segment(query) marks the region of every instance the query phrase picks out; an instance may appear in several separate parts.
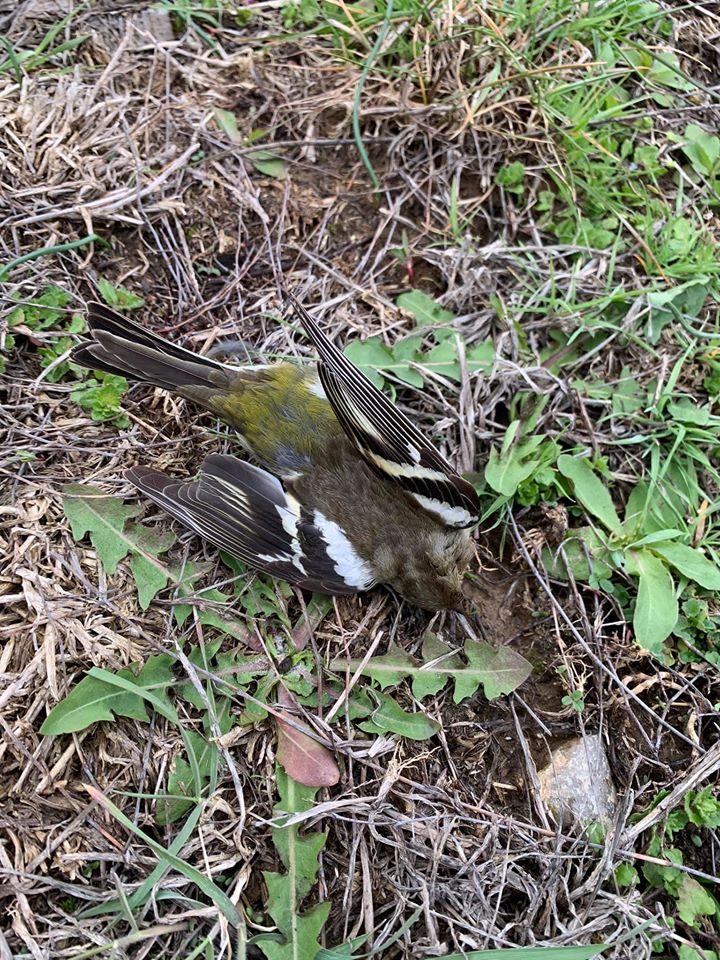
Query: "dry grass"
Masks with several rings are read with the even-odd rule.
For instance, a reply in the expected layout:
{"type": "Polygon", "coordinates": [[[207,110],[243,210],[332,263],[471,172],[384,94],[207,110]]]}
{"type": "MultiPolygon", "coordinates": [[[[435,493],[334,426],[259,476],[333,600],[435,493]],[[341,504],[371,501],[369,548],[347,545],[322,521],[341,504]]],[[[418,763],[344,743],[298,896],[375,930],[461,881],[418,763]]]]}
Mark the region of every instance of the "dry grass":
{"type": "MultiPolygon", "coordinates": [[[[238,337],[268,355],[305,353],[292,325],[278,322],[281,286],[292,287],[343,340],[382,330],[391,341],[410,326],[393,301],[409,285],[405,267],[389,250],[407,243],[415,282],[456,312],[468,346],[492,334],[502,358],[491,378],[432,384],[422,397],[402,395],[452,458],[476,470],[505,428],[509,401],[520,387],[553,392],[540,426],[593,446],[593,419],[578,397],[541,364],[519,366],[518,326],[499,321],[491,294],[512,314],[519,277],[542,288],[551,272],[559,295],[571,285],[588,299],[604,287],[602,258],[576,276],[568,249],[543,244],[534,222],[500,202],[493,174],[520,141],[542,165],[556,162],[543,121],[523,91],[491,97],[473,120],[458,64],[469,55],[464,39],[426,50],[415,65],[429,94],[424,103],[412,81],[374,73],[367,83],[359,124],[382,189],[376,204],[352,139],[351,107],[360,69],[327,56],[327,41],[282,39],[273,3],[260,3],[247,27],[228,21],[210,49],[191,30],[174,35],[170,19],[142,2],[91,5],[73,19],[72,35],[89,34],[85,43],[31,73],[0,72],[0,243],[2,263],[96,233],[103,241],[31,260],[5,277],[5,296],[29,303],[51,282],[73,293],[69,310],[80,310],[101,276],[145,297],[144,322],[198,349],[238,337]],[[213,117],[214,107],[233,111],[242,134],[267,127],[289,165],[284,182],[257,174],[248,148],[231,146],[213,117]],[[453,179],[463,174],[463,209],[481,243],[444,242],[453,179]]],[[[664,929],[662,899],[619,892],[612,871],[639,834],[627,819],[666,786],[682,793],[707,781],[720,766],[711,717],[718,686],[704,670],[662,668],[631,645],[613,607],[592,591],[558,591],[538,565],[537,541],[550,527],[538,513],[519,513],[489,591],[485,630],[494,642],[511,642],[537,665],[534,677],[516,696],[455,707],[441,694],[431,710],[444,721],[442,736],[422,746],[393,741],[373,756],[350,740],[343,749],[343,778],[314,822],[329,832],[319,895],[334,902],[325,937],[330,945],[362,932],[381,944],[416,912],[417,919],[385,956],[417,958],[455,949],[612,941],[649,920],[649,927],[605,955],[630,960],[650,957],[650,933],[664,929]],[[558,831],[534,791],[537,769],[552,746],[584,726],[605,736],[623,804],[602,848],[558,831]],[[581,716],[561,703],[560,665],[585,684],[587,711],[581,716]]],[[[128,401],[129,430],[94,424],[69,399],[70,386],[46,382],[35,349],[54,332],[20,340],[2,387],[0,547],[0,797],[0,957],[68,958],[132,929],[78,916],[82,908],[136,887],[156,863],[152,854],[88,799],[85,782],[113,795],[137,824],[168,844],[173,832],[154,827],[150,802],[120,795],[160,792],[181,741],[165,722],[100,724],[79,735],[43,739],[37,731],[47,712],[92,665],[114,670],[169,646],[168,597],[141,613],[127,569],[108,582],[90,546],[73,542],[62,508],[61,484],[85,480],[131,495],[121,479],[125,466],[150,460],[182,475],[226,441],[210,421],[156,391],[135,390],[128,401]]],[[[271,727],[236,731],[220,784],[181,855],[210,874],[230,876],[229,893],[250,908],[263,909],[261,870],[277,864],[268,829],[274,795],[274,745],[271,727]]],[[[379,633],[412,647],[428,620],[382,595],[340,603],[316,635],[319,662],[367,649],[379,633]]],[[[212,944],[213,956],[231,955],[228,932],[212,907],[155,899],[134,917],[144,935],[111,952],[118,957],[187,956],[200,931],[212,944]]],[[[4,30],[16,49],[31,49],[67,9],[62,0],[46,0],[6,12],[4,30]]],[[[614,373],[635,354],[608,344],[577,367],[614,373]]],[[[547,318],[514,317],[536,352],[547,344],[547,318]]],[[[193,897],[194,887],[171,871],[161,889],[193,897]]],[[[635,282],[630,254],[616,263],[618,282],[635,282]]],[[[486,558],[499,557],[496,532],[481,542],[486,558]]],[[[205,553],[196,539],[176,548],[194,559],[205,553]]],[[[703,854],[696,869],[713,875],[717,866],[703,854]]]]}

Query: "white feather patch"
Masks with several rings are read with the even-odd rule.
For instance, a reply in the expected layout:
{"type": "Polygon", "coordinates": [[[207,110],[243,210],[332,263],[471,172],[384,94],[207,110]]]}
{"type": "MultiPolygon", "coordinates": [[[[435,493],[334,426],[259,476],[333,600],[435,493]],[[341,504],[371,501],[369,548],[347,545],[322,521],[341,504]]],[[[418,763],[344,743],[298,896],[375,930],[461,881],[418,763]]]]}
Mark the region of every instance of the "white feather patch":
{"type": "Polygon", "coordinates": [[[426,467],[404,463],[398,463],[387,459],[371,451],[367,451],[367,456],[384,472],[392,477],[404,477],[425,479],[443,482],[447,482],[447,476],[441,471],[426,467]]]}
{"type": "Polygon", "coordinates": [[[472,522],[475,518],[470,512],[463,507],[450,505],[437,499],[424,496],[417,493],[411,492],[410,494],[420,506],[436,516],[449,526],[465,526],[472,522]]]}
{"type": "Polygon", "coordinates": [[[362,590],[368,589],[375,584],[375,578],[369,564],[359,556],[344,532],[338,524],[324,516],[320,511],[314,510],[313,522],[322,535],[325,542],[328,556],[333,560],[335,572],[342,578],[347,585],[362,590]]]}
{"type": "Polygon", "coordinates": [[[291,538],[292,542],[292,557],[287,558],[304,574],[306,573],[305,569],[302,563],[302,552],[297,533],[297,526],[300,515],[300,504],[298,500],[286,492],[285,495],[286,505],[282,506],[276,505],[276,509],[280,517],[283,528],[291,538]]]}
{"type": "Polygon", "coordinates": [[[318,398],[326,400],[327,396],[323,387],[319,379],[314,379],[314,380],[306,382],[306,387],[309,392],[318,398]]]}

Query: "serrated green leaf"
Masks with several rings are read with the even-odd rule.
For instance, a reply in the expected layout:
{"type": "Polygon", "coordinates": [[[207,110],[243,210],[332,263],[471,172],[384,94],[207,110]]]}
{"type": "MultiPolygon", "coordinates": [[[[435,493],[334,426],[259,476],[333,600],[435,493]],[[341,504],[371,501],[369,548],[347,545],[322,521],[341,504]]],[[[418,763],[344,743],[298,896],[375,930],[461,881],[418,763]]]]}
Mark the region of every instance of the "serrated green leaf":
{"type": "Polygon", "coordinates": [[[633,621],[633,626],[637,642],[645,649],[662,658],[662,644],[672,632],[678,620],[678,605],[671,576],[663,561],[646,549],[636,551],[628,552],[628,557],[636,566],[639,576],[639,586],[633,621]]]}
{"type": "Polygon", "coordinates": [[[70,523],[73,537],[77,542],[90,532],[90,539],[106,572],[111,575],[116,572],[118,564],[127,554],[132,544],[123,536],[123,529],[127,520],[136,516],[143,510],[141,504],[125,504],[121,499],[107,495],[99,489],[90,485],[71,484],[63,487],[64,500],[63,509],[70,523]]]}
{"type": "Polygon", "coordinates": [[[451,323],[455,318],[454,314],[440,306],[434,299],[424,292],[417,290],[413,290],[397,296],[396,305],[410,313],[415,319],[419,326],[437,325],[451,323]]]}
{"type": "MultiPolygon", "coordinates": [[[[473,694],[482,683],[487,699],[493,699],[503,693],[511,692],[525,680],[531,671],[531,664],[509,647],[493,648],[486,644],[468,640],[463,649],[467,662],[463,661],[457,652],[431,633],[425,639],[423,647],[423,663],[419,663],[400,648],[392,647],[385,656],[372,658],[363,666],[362,674],[369,676],[383,688],[400,683],[404,678],[412,678],[413,692],[418,699],[436,693],[451,679],[454,684],[454,700],[457,703],[473,694]]],[[[356,671],[362,665],[360,660],[336,660],[331,663],[331,669],[356,671]]],[[[393,701],[387,704],[387,712],[390,716],[398,705],[393,701]]],[[[399,729],[387,727],[391,732],[400,733],[399,729]]],[[[374,717],[367,724],[378,724],[374,717]]],[[[402,717],[398,716],[398,724],[402,722],[402,717]]],[[[391,719],[382,722],[391,723],[391,719]]]]}
{"type": "MultiPolygon", "coordinates": [[[[142,695],[124,689],[92,676],[85,676],[70,693],[51,710],[41,727],[40,732],[44,735],[56,735],[81,731],[95,722],[112,720],[120,716],[138,720],[147,720],[148,716],[142,695]]],[[[155,692],[166,698],[166,690],[174,681],[171,668],[174,660],[168,654],[150,657],[137,675],[129,667],[122,670],[116,675],[138,687],[155,692]]]]}
{"type": "Polygon", "coordinates": [[[477,690],[479,684],[482,684],[486,699],[491,700],[511,692],[521,685],[531,675],[532,667],[526,659],[506,645],[495,648],[484,642],[467,640],[464,647],[464,652],[469,666],[455,676],[454,702],[459,703],[477,690]]]}
{"type": "Polygon", "coordinates": [[[175,542],[175,534],[127,522],[143,509],[139,504],[125,504],[118,498],[109,496],[97,488],[87,485],[72,485],[64,486],[64,511],[70,522],[74,539],[79,540],[88,533],[100,561],[108,574],[113,575],[120,561],[131,553],[131,569],[138,589],[140,606],[145,610],[159,590],[165,587],[171,578],[171,571],[157,560],[157,554],[164,552],[175,542]]]}
{"type": "Polygon", "coordinates": [[[254,941],[270,960],[313,960],[320,948],[318,939],[330,909],[330,902],[322,903],[305,912],[300,912],[301,901],[316,882],[319,866],[318,858],[326,840],[326,833],[301,833],[298,824],[285,823],[289,815],[305,812],[314,805],[317,788],[304,786],[291,779],[281,767],[277,765],[276,773],[280,799],[273,809],[276,824],[271,833],[286,873],[263,872],[268,892],[267,909],[281,936],[270,938],[256,937],[254,941]]]}
{"type": "Polygon", "coordinates": [[[720,569],[697,550],[678,542],[669,541],[652,543],[652,550],[663,558],[672,566],[686,577],[708,590],[720,590],[720,569]]]}
{"type": "Polygon", "coordinates": [[[415,670],[412,675],[412,691],[415,698],[421,700],[426,696],[436,695],[445,685],[449,676],[454,676],[453,671],[460,672],[467,668],[457,650],[456,650],[435,634],[427,633],[423,641],[422,652],[422,664],[419,670],[415,670]]]}
{"type": "Polygon", "coordinates": [[[561,455],[556,462],[560,473],[572,482],[576,498],[587,511],[599,520],[613,533],[618,534],[622,533],[622,526],[607,488],[597,475],[592,469],[587,459],[574,457],[569,455],[561,455]]]}
{"type": "Polygon", "coordinates": [[[376,691],[373,697],[378,701],[370,719],[358,725],[365,732],[376,734],[392,733],[414,740],[425,740],[436,734],[441,726],[439,722],[430,718],[423,713],[410,713],[403,710],[397,702],[387,694],[376,691]]]}
{"type": "Polygon", "coordinates": [[[125,532],[133,538],[135,548],[130,559],[130,566],[138,591],[138,601],[142,610],[146,610],[158,592],[166,586],[170,579],[171,575],[168,569],[157,564],[154,559],[158,554],[166,552],[174,543],[176,538],[172,531],[145,527],[138,524],[130,524],[125,532]]]}
{"type": "Polygon", "coordinates": [[[462,380],[461,371],[454,337],[450,337],[434,347],[424,355],[421,364],[422,369],[458,382],[462,380]]]}
{"type": "Polygon", "coordinates": [[[323,832],[302,834],[298,825],[294,824],[286,826],[284,822],[289,815],[303,813],[312,808],[314,804],[318,788],[301,784],[293,780],[282,767],[276,765],[276,780],[280,798],[273,809],[275,824],[272,830],[273,841],[285,867],[293,870],[292,882],[300,900],[309,891],[315,881],[319,867],[318,857],[327,839],[327,834],[323,832]]]}
{"type": "Polygon", "coordinates": [[[331,905],[329,901],[319,904],[301,914],[294,906],[288,892],[288,881],[286,875],[278,874],[262,871],[268,891],[267,908],[277,927],[285,937],[285,941],[255,939],[254,943],[264,952],[268,960],[314,960],[320,948],[319,937],[330,911],[331,905]]]}
{"type": "MultiPolygon", "coordinates": [[[[386,655],[374,657],[368,661],[363,673],[377,682],[381,689],[397,684],[417,670],[417,663],[411,656],[395,644],[391,644],[386,655]]],[[[360,665],[360,661],[351,661],[350,669],[354,670],[360,665]]]]}

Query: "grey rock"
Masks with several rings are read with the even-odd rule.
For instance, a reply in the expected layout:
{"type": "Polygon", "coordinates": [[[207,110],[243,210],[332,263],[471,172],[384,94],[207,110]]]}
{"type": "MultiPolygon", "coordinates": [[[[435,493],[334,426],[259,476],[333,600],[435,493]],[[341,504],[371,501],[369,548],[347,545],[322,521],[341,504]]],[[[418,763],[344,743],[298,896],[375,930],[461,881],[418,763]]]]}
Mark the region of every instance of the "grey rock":
{"type": "Polygon", "coordinates": [[[608,761],[599,735],[587,735],[568,742],[553,751],[549,762],[538,774],[542,799],[558,821],[566,827],[574,825],[585,827],[598,820],[605,828],[611,823],[617,801],[617,797],[608,761]]]}

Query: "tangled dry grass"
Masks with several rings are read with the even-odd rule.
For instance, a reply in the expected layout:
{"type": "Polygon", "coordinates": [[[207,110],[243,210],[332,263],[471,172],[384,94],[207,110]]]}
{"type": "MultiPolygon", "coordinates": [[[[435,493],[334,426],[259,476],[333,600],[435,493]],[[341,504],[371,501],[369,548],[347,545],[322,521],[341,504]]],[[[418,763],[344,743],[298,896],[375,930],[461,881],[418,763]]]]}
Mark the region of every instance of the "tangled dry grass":
{"type": "MultiPolygon", "coordinates": [[[[239,338],[264,355],[296,355],[306,351],[291,324],[278,322],[283,287],[292,287],[345,342],[372,331],[393,339],[410,327],[393,300],[412,280],[454,310],[467,347],[493,336],[500,358],[491,377],[431,382],[422,396],[401,395],[446,451],[466,470],[478,469],[505,428],[510,400],[521,386],[551,395],[539,427],[594,446],[593,416],[567,383],[541,363],[519,366],[519,329],[536,354],[547,345],[547,317],[513,316],[517,285],[570,289],[592,300],[609,265],[600,256],[577,275],[569,249],[544,243],[530,215],[507,205],[493,185],[496,168],[521,142],[540,167],[555,162],[543,119],[523,89],[470,103],[457,64],[475,56],[479,76],[493,67],[484,48],[460,39],[423,48],[424,101],[412,76],[370,75],[359,116],[364,143],[381,185],[376,204],[352,135],[352,103],[361,68],[329,58],[322,42],[279,33],[276,2],[257,3],[247,25],[224,21],[213,48],[142,0],[120,6],[97,1],[75,15],[72,34],[88,38],[43,70],[0,73],[0,240],[3,263],[28,260],[3,276],[6,298],[29,303],[52,282],[74,295],[68,311],[80,310],[101,276],[144,297],[143,322],[199,350],[239,338]],[[257,173],[247,136],[266,128],[289,168],[284,181],[257,173]],[[479,242],[436,243],[446,232],[449,199],[458,181],[463,214],[479,242]],[[244,142],[231,144],[213,116],[216,107],[234,113],[244,142]],[[97,240],[50,256],[38,252],[96,235],[97,240]]],[[[539,564],[536,539],[550,536],[548,516],[517,514],[499,565],[497,533],[489,532],[480,547],[499,571],[491,584],[486,629],[495,642],[511,642],[537,666],[529,685],[500,702],[454,706],[441,695],[433,708],[444,724],[437,742],[420,746],[391,740],[378,755],[347,748],[341,785],[325,797],[313,823],[329,831],[319,895],[332,901],[328,944],[366,932],[376,944],[399,935],[387,957],[423,957],[454,950],[517,945],[611,942],[610,958],[650,958],[652,933],[664,929],[663,900],[619,892],[612,872],[624,854],[638,863],[634,842],[642,827],[627,818],[663,786],[683,792],[708,781],[719,767],[713,704],[720,700],[716,681],[707,670],[663,668],[631,645],[611,604],[591,591],[557,589],[539,564]],[[604,735],[623,802],[601,848],[556,828],[535,792],[536,770],[552,746],[581,727],[604,735]],[[585,687],[586,713],[562,705],[558,666],[585,687]]],[[[136,888],[151,871],[156,858],[89,799],[84,783],[122,797],[127,816],[169,843],[143,797],[159,789],[181,741],[159,717],[148,726],[125,720],[55,739],[37,733],[45,714],[92,665],[115,670],[167,647],[169,599],[141,613],[127,569],[108,582],[90,546],[73,542],[62,508],[61,484],[87,480],[128,496],[121,470],[150,459],[166,470],[186,475],[208,453],[229,443],[210,421],[158,392],[132,392],[127,431],[94,423],[70,401],[66,383],[49,383],[37,364],[37,347],[57,334],[49,330],[23,339],[2,383],[0,565],[0,798],[0,957],[66,958],[118,936],[106,918],[79,917],[80,909],[136,888]]],[[[268,828],[273,802],[274,743],[269,727],[238,732],[225,751],[225,773],[181,855],[211,875],[229,875],[231,895],[254,910],[262,908],[261,870],[276,863],[268,828]]],[[[230,935],[214,908],[196,903],[190,882],[170,872],[136,920],[138,930],[113,955],[186,957],[201,930],[217,956],[231,955],[230,935]]],[[[416,643],[428,619],[378,596],[341,603],[316,636],[319,662],[369,646],[380,632],[403,643],[416,643]]],[[[32,49],[71,7],[69,0],[38,0],[4,12],[4,30],[15,49],[32,49]]],[[[632,344],[615,349],[611,339],[576,366],[614,371],[634,360],[632,344]]],[[[617,283],[633,285],[635,264],[630,254],[615,263],[617,283]]],[[[692,866],[703,876],[718,872],[710,853],[692,866]]],[[[186,538],[185,556],[201,557],[203,546],[186,538]]],[[[448,9],[445,31],[451,38],[459,11],[448,9]]]]}

